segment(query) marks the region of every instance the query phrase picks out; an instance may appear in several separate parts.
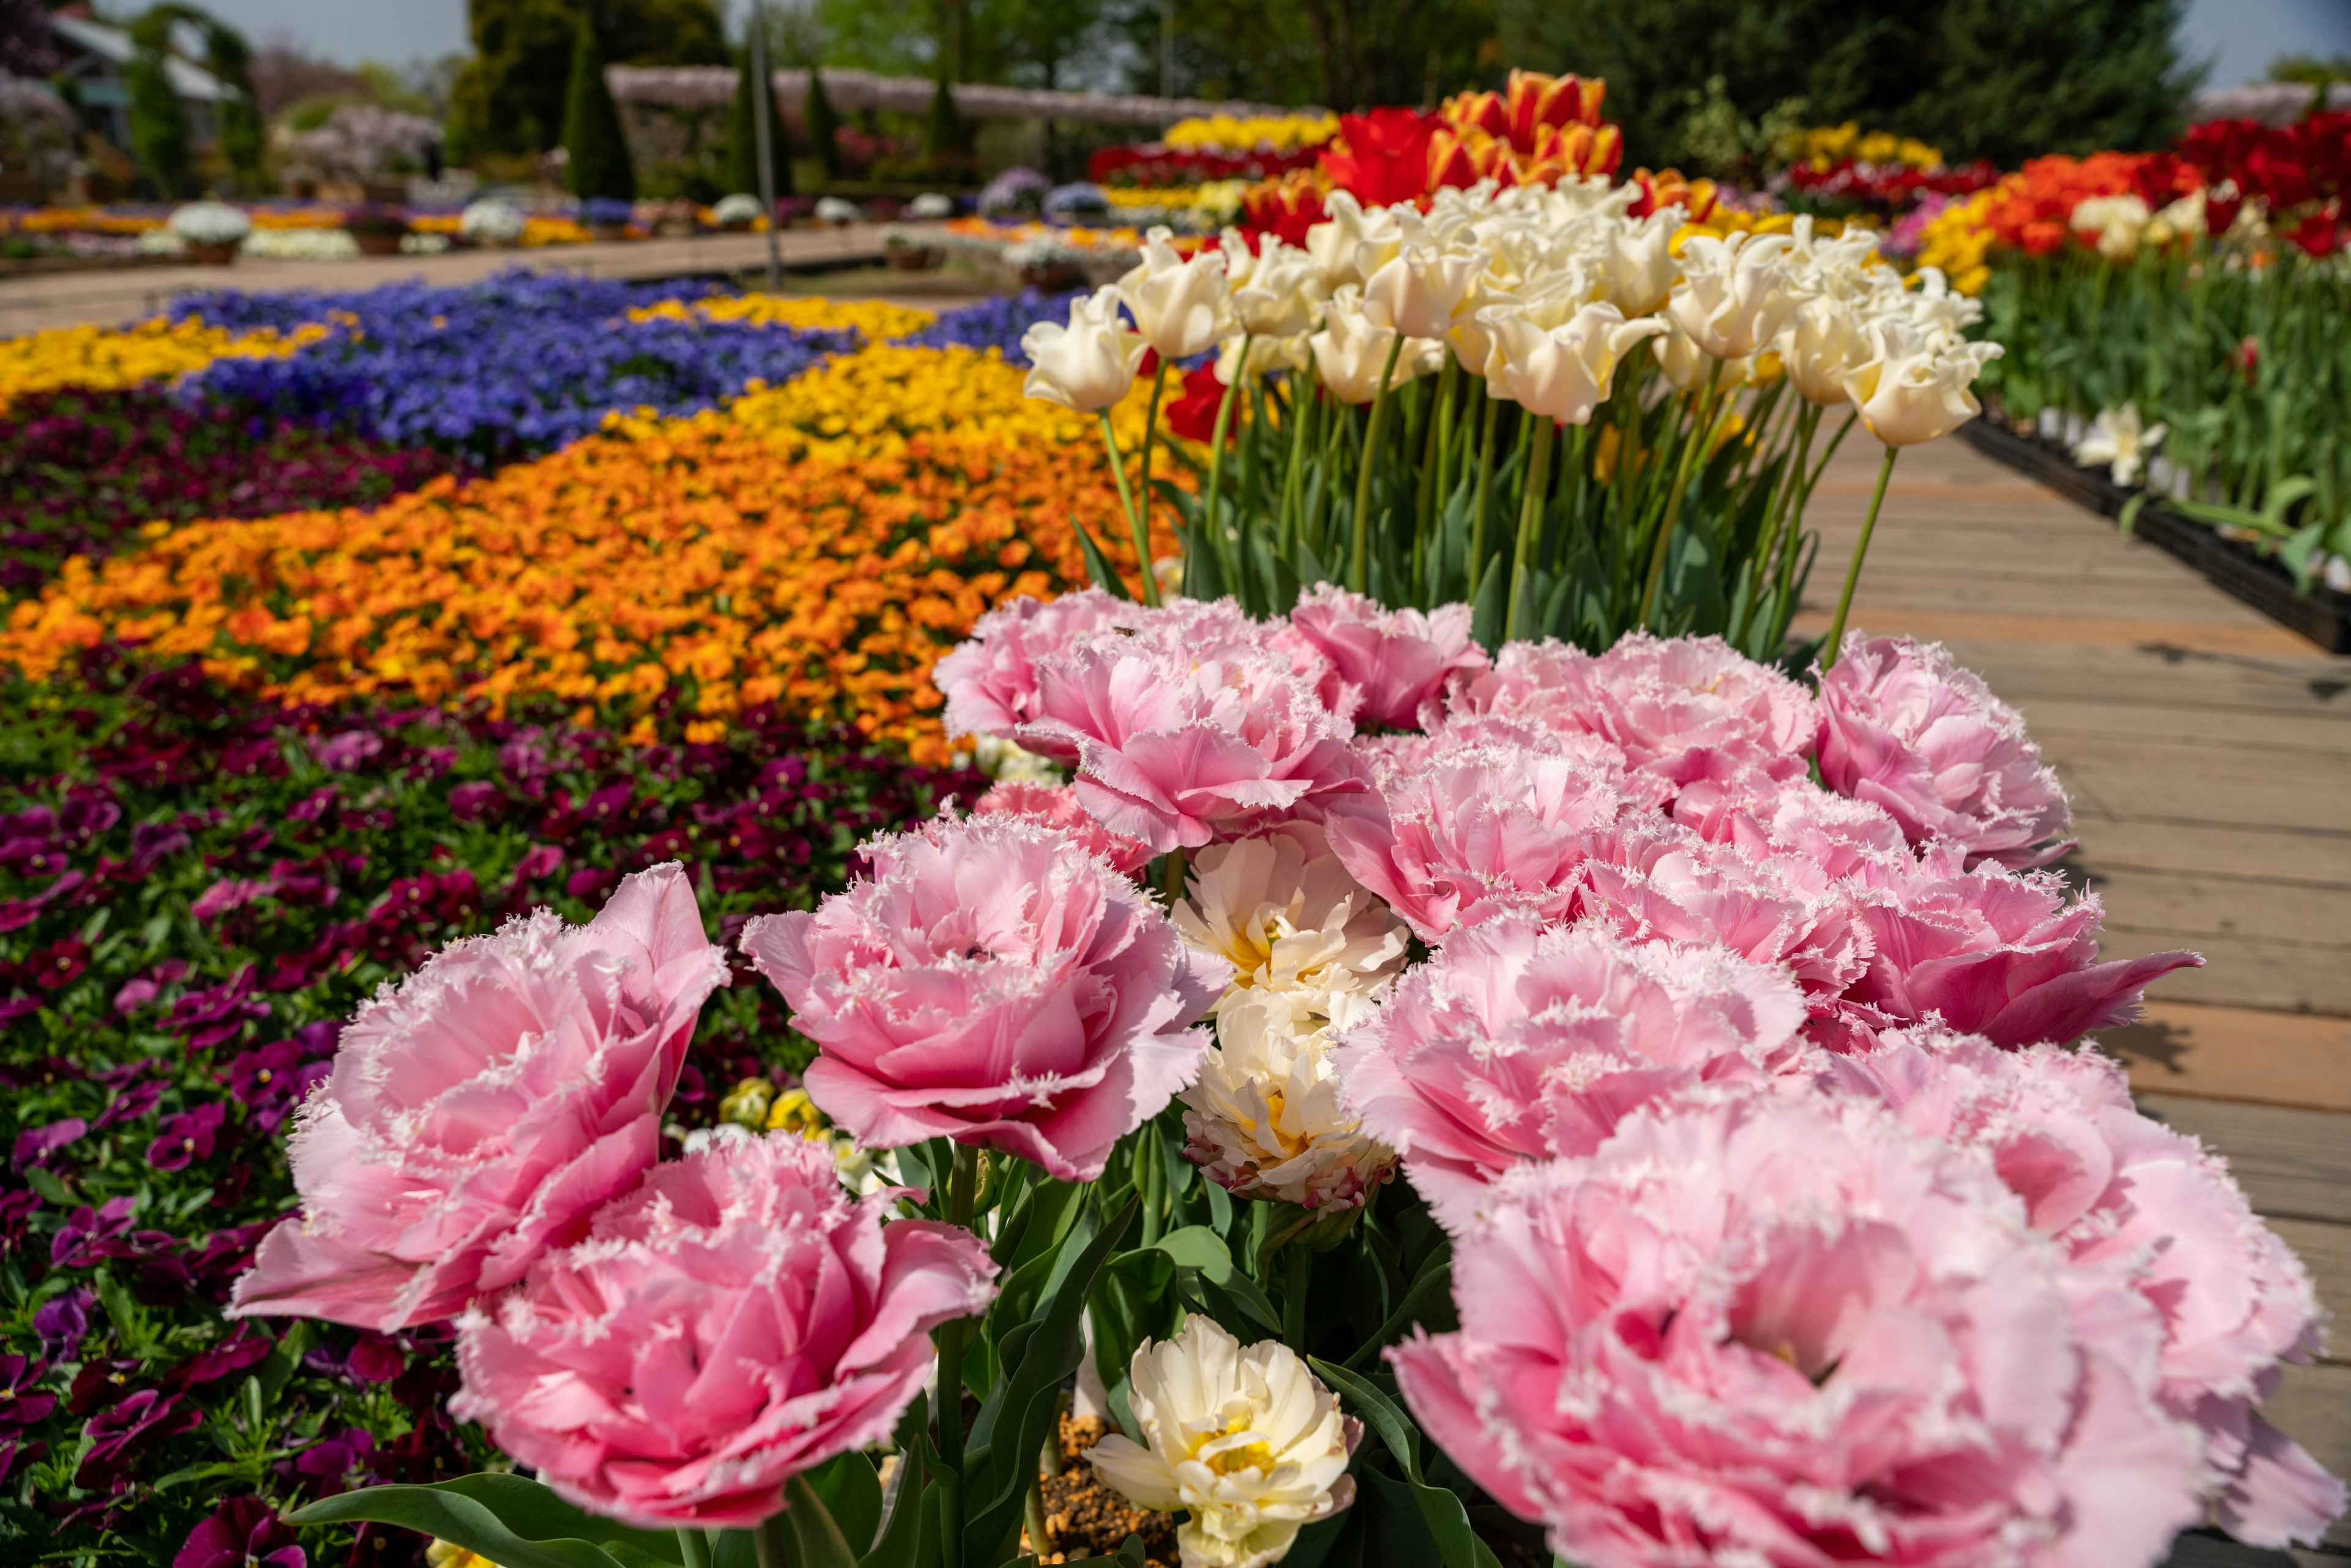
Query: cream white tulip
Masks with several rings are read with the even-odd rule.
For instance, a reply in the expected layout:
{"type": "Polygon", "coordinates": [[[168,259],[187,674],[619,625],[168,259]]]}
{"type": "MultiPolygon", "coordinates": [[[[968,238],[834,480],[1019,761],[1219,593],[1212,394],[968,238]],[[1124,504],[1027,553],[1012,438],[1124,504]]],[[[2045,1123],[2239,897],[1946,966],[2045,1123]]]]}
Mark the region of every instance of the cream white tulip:
{"type": "Polygon", "coordinates": [[[2111,260],[2127,260],[2137,254],[2142,232],[2153,216],[2147,204],[2135,193],[2088,198],[2075,205],[2068,225],[2077,234],[2096,235],[2095,246],[2101,255],[2111,260]]]}
{"type": "Polygon", "coordinates": [[[1706,355],[1690,338],[1668,319],[1666,330],[1652,341],[1651,350],[1666,379],[1678,392],[1690,392],[1698,391],[1715,361],[1706,355]]]}
{"type": "Polygon", "coordinates": [[[1479,317],[1494,333],[1496,344],[1489,380],[1492,394],[1517,402],[1534,413],[1572,424],[1588,423],[1599,402],[1610,396],[1614,371],[1621,357],[1639,342],[1666,331],[1665,324],[1653,317],[1627,322],[1613,304],[1587,304],[1564,324],[1546,330],[1524,316],[1507,310],[1484,310],[1479,317]]]}
{"type": "MultiPolygon", "coordinates": [[[[1327,392],[1343,402],[1360,406],[1374,402],[1396,333],[1374,324],[1366,318],[1356,289],[1343,287],[1326,308],[1322,329],[1309,338],[1319,377],[1327,392]]],[[[1446,351],[1442,341],[1407,339],[1388,380],[1390,389],[1441,368],[1446,351]]]]}
{"type": "Polygon", "coordinates": [[[1868,431],[1886,446],[1900,447],[1938,439],[1981,412],[1970,387],[1985,362],[2002,355],[1999,345],[1969,343],[1937,350],[1921,335],[1903,323],[1883,322],[1872,327],[1873,357],[1845,377],[1846,393],[1868,431]]]}
{"type": "Polygon", "coordinates": [[[1139,1507],[1161,1511],[1189,1511],[1176,1536],[1184,1568],[1266,1568],[1286,1555],[1302,1525],[1349,1507],[1355,1489],[1346,1468],[1361,1430],[1297,1354],[1275,1340],[1246,1346],[1209,1318],[1195,1315],[1169,1342],[1144,1342],[1131,1362],[1129,1400],[1144,1443],[1114,1434],[1102,1439],[1087,1455],[1095,1475],[1139,1507]]]}
{"type": "Polygon", "coordinates": [[[2102,410],[2071,451],[2079,466],[2108,465],[2114,483],[2126,486],[2135,486],[2147,461],[2168,432],[2165,423],[2145,426],[2135,403],[2126,402],[2119,410],[2102,410]]]}
{"type": "Polygon", "coordinates": [[[1682,221],[1682,209],[1675,205],[1639,220],[1620,220],[1610,226],[1606,243],[1604,285],[1608,298],[1628,319],[1653,313],[1667,303],[1681,268],[1671,250],[1671,241],[1682,221]]]}
{"type": "Polygon", "coordinates": [[[1312,361],[1307,334],[1302,332],[1284,337],[1255,336],[1228,338],[1219,346],[1216,364],[1217,378],[1227,386],[1234,385],[1237,374],[1258,378],[1277,370],[1304,371],[1312,361]],[[1248,363],[1245,371],[1238,363],[1243,342],[1248,342],[1248,363]]]}
{"type": "Polygon", "coordinates": [[[1306,250],[1328,293],[1350,284],[1360,285],[1367,275],[1359,268],[1359,247],[1369,241],[1376,251],[1401,240],[1399,226],[1385,208],[1365,211],[1351,193],[1342,191],[1332,193],[1325,203],[1326,220],[1308,229],[1306,250]]]}
{"type": "Polygon", "coordinates": [[[1319,273],[1307,253],[1268,235],[1262,252],[1250,254],[1248,240],[1236,230],[1228,230],[1224,245],[1231,262],[1231,301],[1239,329],[1260,338],[1289,338],[1310,332],[1325,294],[1319,273]]]}
{"type": "Polygon", "coordinates": [[[1335,994],[1370,997],[1402,967],[1405,957],[1407,929],[1381,901],[1360,884],[1330,852],[1320,828],[1297,822],[1270,834],[1223,842],[1202,849],[1191,860],[1187,896],[1172,910],[1171,919],[1187,945],[1230,962],[1234,976],[1225,999],[1253,990],[1285,992],[1317,1017],[1332,1018],[1335,994]]]}
{"type": "MultiPolygon", "coordinates": [[[[1396,1155],[1364,1132],[1346,1104],[1328,1056],[1334,1024],[1308,1011],[1294,992],[1251,990],[1229,994],[1217,1019],[1217,1042],[1205,1055],[1198,1077],[1182,1094],[1187,1155],[1212,1179],[1234,1194],[1335,1213],[1357,1206],[1395,1167],[1396,1155]]],[[[1367,1002],[1354,1009],[1360,1016],[1372,1010],[1367,1002]]]]}
{"type": "Polygon", "coordinates": [[[1094,413],[1116,404],[1131,387],[1147,344],[1142,335],[1126,329],[1120,317],[1120,290],[1106,286],[1092,295],[1072,299],[1068,325],[1047,321],[1032,324],[1021,339],[1023,350],[1032,362],[1023,387],[1027,396],[1053,402],[1083,413],[1094,413]]]}
{"type": "Polygon", "coordinates": [[[1824,296],[1803,303],[1782,335],[1779,350],[1790,380],[1800,395],[1819,407],[1835,407],[1848,402],[1844,379],[1870,359],[1874,350],[1864,322],[1854,307],[1838,298],[1824,296]]]}
{"type": "Polygon", "coordinates": [[[1118,287],[1142,337],[1165,361],[1173,361],[1206,351],[1235,329],[1231,298],[1225,272],[1227,257],[1221,251],[1204,251],[1188,259],[1179,256],[1169,243],[1171,231],[1163,226],[1150,229],[1141,263],[1120,278],[1118,287]]]}
{"type": "Polygon", "coordinates": [[[1409,338],[1436,339],[1446,336],[1489,258],[1483,251],[1447,252],[1428,244],[1407,244],[1372,273],[1364,288],[1363,311],[1374,326],[1395,329],[1409,338]]]}
{"type": "Polygon", "coordinates": [[[1719,361],[1752,355],[1773,340],[1802,298],[1789,258],[1791,242],[1785,235],[1741,235],[1720,238],[1696,235],[1685,239],[1680,258],[1681,271],[1666,308],[1677,326],[1703,351],[1719,361]]]}

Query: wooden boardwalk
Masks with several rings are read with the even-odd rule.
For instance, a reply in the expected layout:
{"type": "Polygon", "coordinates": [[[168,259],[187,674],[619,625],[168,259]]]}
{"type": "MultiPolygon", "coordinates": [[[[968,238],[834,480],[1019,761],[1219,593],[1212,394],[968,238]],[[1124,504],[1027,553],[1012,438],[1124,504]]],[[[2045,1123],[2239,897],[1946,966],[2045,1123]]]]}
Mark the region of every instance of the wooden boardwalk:
{"type": "MultiPolygon", "coordinates": [[[[2224,1155],[2258,1207],[2301,1254],[2335,1320],[2335,1340],[2314,1366],[2289,1368],[2266,1413],[2337,1475],[2351,1475],[2351,659],[2330,656],[2231,599],[2182,564],[1952,439],[1900,458],[1855,604],[1862,629],[1939,639],[2019,709],[2073,796],[2081,844],[2062,868],[2106,904],[2105,950],[2119,956],[2184,946],[2205,954],[2209,967],[2170,975],[2152,988],[2147,1019],[2102,1040],[2127,1063],[2144,1109],[2224,1155]]],[[[1823,630],[1874,481],[1877,447],[1856,434],[1823,481],[1810,515],[1825,538],[1799,630],[1823,630]]],[[[2285,1563],[2218,1539],[2186,1538],[2173,1568],[2285,1563]]],[[[2323,1552],[2293,1556],[2344,1568],[2351,1524],[2337,1523],[2323,1552]]]]}

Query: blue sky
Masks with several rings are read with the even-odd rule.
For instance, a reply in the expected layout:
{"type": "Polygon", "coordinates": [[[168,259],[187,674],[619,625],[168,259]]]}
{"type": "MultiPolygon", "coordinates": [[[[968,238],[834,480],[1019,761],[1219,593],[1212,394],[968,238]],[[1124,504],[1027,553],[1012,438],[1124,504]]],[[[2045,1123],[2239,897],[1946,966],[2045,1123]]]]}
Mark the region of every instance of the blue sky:
{"type": "MultiPolygon", "coordinates": [[[[205,0],[208,8],[242,28],[257,43],[288,32],[314,52],[348,64],[370,57],[394,62],[461,51],[465,47],[465,0],[205,0]]],[[[2192,0],[2181,36],[2191,56],[2215,61],[2211,82],[2226,86],[2259,77],[2273,57],[2283,52],[2351,53],[2351,0],[2192,0]]],[[[729,11],[747,10],[746,0],[733,0],[729,11]]]]}

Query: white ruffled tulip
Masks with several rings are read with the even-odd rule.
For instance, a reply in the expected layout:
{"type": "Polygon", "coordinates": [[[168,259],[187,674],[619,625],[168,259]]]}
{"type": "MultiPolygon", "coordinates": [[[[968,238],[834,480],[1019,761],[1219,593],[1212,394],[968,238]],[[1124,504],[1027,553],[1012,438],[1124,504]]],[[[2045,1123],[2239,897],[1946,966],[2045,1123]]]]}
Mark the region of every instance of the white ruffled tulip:
{"type": "Polygon", "coordinates": [[[1802,298],[1789,256],[1792,242],[1786,235],[1740,235],[1720,238],[1698,234],[1684,240],[1680,259],[1681,273],[1666,308],[1677,326],[1703,351],[1717,360],[1732,360],[1752,355],[1776,337],[1802,298]]]}
{"type": "Polygon", "coordinates": [[[1639,220],[1619,219],[1610,228],[1604,257],[1604,285],[1609,298],[1627,318],[1651,314],[1666,304],[1681,269],[1671,249],[1671,240],[1682,222],[1682,210],[1675,205],[1639,220]]]}
{"type": "Polygon", "coordinates": [[[1938,351],[1918,332],[1901,322],[1881,322],[1872,327],[1873,357],[1845,377],[1846,392],[1868,431],[1886,446],[1900,447],[1938,439],[1981,412],[1970,388],[1985,363],[2003,353],[1996,344],[1963,343],[1938,351]]]}
{"type": "Polygon", "coordinates": [[[1669,384],[1681,392],[1695,392],[1701,387],[1714,361],[1678,327],[1667,319],[1666,330],[1653,340],[1651,350],[1669,384]]]}
{"type": "Polygon", "coordinates": [[[1219,1185],[1238,1196],[1280,1201],[1320,1211],[1336,1212],[1358,1206],[1395,1165],[1395,1155],[1367,1134],[1346,1105],[1328,1056],[1333,1024],[1307,1011],[1294,993],[1257,990],[1229,994],[1217,1019],[1217,1044],[1207,1052],[1197,1080],[1182,1093],[1188,1156],[1219,1185]]]}
{"type": "Polygon", "coordinates": [[[1032,363],[1023,386],[1026,396],[1054,402],[1082,413],[1094,413],[1115,405],[1131,387],[1147,343],[1141,335],[1126,329],[1120,318],[1120,290],[1106,286],[1092,295],[1072,299],[1068,325],[1047,321],[1032,324],[1022,337],[1022,349],[1032,363]]]}
{"type": "MultiPolygon", "coordinates": [[[[1362,405],[1373,402],[1396,333],[1368,320],[1356,290],[1351,287],[1341,289],[1325,310],[1323,328],[1310,338],[1319,376],[1326,391],[1343,403],[1362,405]]],[[[1441,368],[1446,351],[1442,341],[1407,339],[1387,383],[1391,389],[1441,368]]]]}
{"type": "Polygon", "coordinates": [[[1367,275],[1360,265],[1362,248],[1368,243],[1376,255],[1401,241],[1401,226],[1386,208],[1374,209],[1367,213],[1351,193],[1338,190],[1325,200],[1326,220],[1309,228],[1305,250],[1317,270],[1325,290],[1332,293],[1349,284],[1360,286],[1367,275]]]}
{"type": "Polygon", "coordinates": [[[2126,402],[2118,410],[2103,410],[2073,448],[2073,455],[2079,466],[2109,465],[2113,482],[2125,486],[2136,486],[2143,466],[2168,432],[2165,423],[2145,426],[2134,402],[2126,402]]]}
{"type": "Polygon", "coordinates": [[[1309,255],[1268,235],[1261,253],[1249,253],[1247,239],[1237,231],[1228,230],[1224,245],[1230,260],[1231,303],[1239,329],[1260,338],[1294,338],[1310,331],[1324,295],[1320,275],[1309,255]]]}
{"type": "Polygon", "coordinates": [[[1480,311],[1480,317],[1496,337],[1488,381],[1494,395],[1515,402],[1533,413],[1574,425],[1589,423],[1599,402],[1610,396],[1614,371],[1622,356],[1638,343],[1666,331],[1665,324],[1652,317],[1627,322],[1614,305],[1587,304],[1564,324],[1546,329],[1522,315],[1507,309],[1480,311]]]}
{"type": "Polygon", "coordinates": [[[2097,251],[2109,260],[2127,261],[2136,255],[2142,233],[2153,216],[2147,203],[2135,193],[2087,198],[2075,205],[2068,225],[2077,234],[2095,234],[2097,251]]]}
{"type": "Polygon", "coordinates": [[[1265,835],[1204,847],[1191,861],[1188,896],[1176,905],[1170,917],[1186,944],[1230,962],[1235,976],[1220,1007],[1250,990],[1286,993],[1320,1018],[1334,1018],[1337,996],[1370,997],[1402,967],[1405,958],[1407,930],[1380,900],[1361,885],[1329,851],[1320,828],[1300,822],[1265,835]]]}
{"type": "Polygon", "coordinates": [[[1101,1440],[1087,1455],[1095,1475],[1142,1509],[1190,1511],[1176,1535],[1183,1568],[1265,1568],[1287,1554],[1301,1526],[1348,1507],[1355,1491],[1346,1467],[1361,1431],[1298,1355],[1275,1340],[1246,1346],[1208,1317],[1195,1315],[1170,1342],[1145,1342],[1132,1359],[1129,1400],[1147,1448],[1115,1433],[1101,1440]]]}
{"type": "Polygon", "coordinates": [[[1249,345],[1248,363],[1244,372],[1238,363],[1244,339],[1236,335],[1221,343],[1215,364],[1217,380],[1228,386],[1234,384],[1237,372],[1252,378],[1263,376],[1276,370],[1304,371],[1312,361],[1305,332],[1285,337],[1253,336],[1246,340],[1249,345]]]}
{"type": "Polygon", "coordinates": [[[1489,259],[1485,251],[1448,252],[1429,244],[1405,245],[1372,274],[1364,288],[1363,313],[1374,326],[1397,329],[1409,338],[1441,339],[1449,331],[1489,259]]]}
{"type": "Polygon", "coordinates": [[[1818,407],[1835,407],[1848,402],[1844,379],[1872,358],[1873,347],[1862,319],[1852,306],[1840,299],[1825,296],[1804,302],[1783,334],[1779,350],[1790,380],[1800,395],[1818,407]]]}
{"type": "Polygon", "coordinates": [[[1118,287],[1143,339],[1167,362],[1205,352],[1235,329],[1230,289],[1226,276],[1227,256],[1220,251],[1204,251],[1188,259],[1179,256],[1169,243],[1172,232],[1164,226],[1149,230],[1141,263],[1120,278],[1118,287]]]}

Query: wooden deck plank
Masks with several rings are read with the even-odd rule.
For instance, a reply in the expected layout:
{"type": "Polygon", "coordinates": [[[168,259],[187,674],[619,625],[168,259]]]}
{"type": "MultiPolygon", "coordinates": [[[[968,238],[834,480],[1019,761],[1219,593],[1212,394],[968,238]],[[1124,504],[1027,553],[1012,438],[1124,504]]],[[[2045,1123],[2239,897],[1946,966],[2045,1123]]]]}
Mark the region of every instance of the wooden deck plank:
{"type": "Polygon", "coordinates": [[[2255,1207],[2264,1215],[2351,1225],[2351,1118],[2335,1113],[2142,1092],[2137,1098],[2142,1110],[2179,1130],[2194,1134],[2227,1160],[2255,1207]]]}
{"type": "MultiPolygon", "coordinates": [[[[2277,1392],[2262,1407],[2263,1415],[2283,1433],[2303,1446],[2321,1466],[2337,1477],[2351,1475],[2351,1364],[2285,1365],[2277,1392]]],[[[2325,1546],[2351,1550],[2351,1515],[2336,1521],[2325,1536],[2325,1546]]]]}
{"type": "MultiPolygon", "coordinates": [[[[2096,1043],[2125,1064],[2136,1091],[2235,1100],[2308,1110],[2327,1110],[2351,1113],[2351,1019],[2203,1005],[2158,998],[2150,1000],[2144,1019],[2127,1027],[2102,1031],[2096,1043]]],[[[2346,1311],[2346,1330],[2351,1332],[2351,1311],[2346,1311]]]]}
{"type": "Polygon", "coordinates": [[[2332,1330],[2322,1349],[2319,1360],[2326,1364],[2351,1365],[2351,1226],[2283,1218],[2271,1219],[2271,1225],[2301,1259],[2310,1273],[2322,1310],[2328,1315],[2332,1330]]]}

